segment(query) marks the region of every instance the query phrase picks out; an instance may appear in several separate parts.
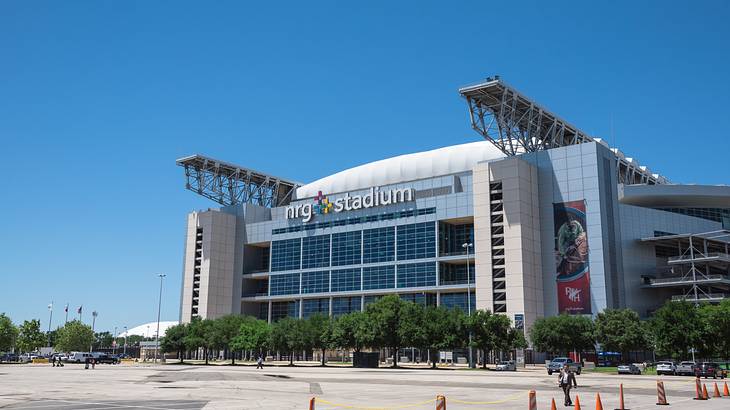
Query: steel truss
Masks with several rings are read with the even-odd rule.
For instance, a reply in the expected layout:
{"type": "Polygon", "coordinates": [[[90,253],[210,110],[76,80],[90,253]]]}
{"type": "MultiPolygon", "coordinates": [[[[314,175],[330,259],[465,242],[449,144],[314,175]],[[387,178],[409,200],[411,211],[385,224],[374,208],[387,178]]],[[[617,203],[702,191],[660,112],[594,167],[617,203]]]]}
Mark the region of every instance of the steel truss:
{"type": "Polygon", "coordinates": [[[674,249],[677,256],[668,257],[667,263],[673,273],[681,275],[673,283],[675,287],[683,289],[682,295],[676,295],[672,299],[687,300],[697,303],[704,301],[714,302],[730,297],[730,288],[727,283],[730,278],[730,231],[721,230],[706,233],[673,235],[642,239],[643,242],[649,242],[668,249],[674,249]]]}
{"type": "MultiPolygon", "coordinates": [[[[462,88],[458,91],[467,100],[472,128],[497,147],[508,156],[595,141],[607,146],[602,140],[593,138],[560,118],[506,84],[496,76],[493,78],[488,78],[486,82],[462,88]]],[[[669,182],[664,178],[651,172],[645,167],[640,167],[635,160],[625,157],[620,151],[613,149],[617,159],[618,181],[625,184],[657,184],[669,182]]]]}
{"type": "Polygon", "coordinates": [[[271,208],[286,205],[291,201],[294,191],[300,184],[234,165],[199,155],[194,155],[176,160],[176,164],[185,168],[186,188],[225,206],[249,203],[271,208]]]}

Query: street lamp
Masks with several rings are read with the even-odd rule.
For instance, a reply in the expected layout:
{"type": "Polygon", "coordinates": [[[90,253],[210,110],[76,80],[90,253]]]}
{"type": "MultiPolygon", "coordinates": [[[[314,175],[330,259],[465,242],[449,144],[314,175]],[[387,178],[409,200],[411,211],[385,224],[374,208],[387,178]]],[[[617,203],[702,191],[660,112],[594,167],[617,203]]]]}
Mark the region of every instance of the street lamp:
{"type": "Polygon", "coordinates": [[[115,326],[114,329],[113,347],[113,354],[116,355],[117,339],[117,326],[115,326]]]}
{"type": "Polygon", "coordinates": [[[123,352],[126,357],[127,338],[128,334],[127,326],[124,326],[124,329],[125,331],[123,352]]]}
{"type": "MultiPolygon", "coordinates": [[[[473,248],[473,243],[466,242],[461,245],[466,250],[467,258],[467,310],[469,318],[471,315],[471,293],[470,270],[470,248],[473,248]]],[[[473,358],[472,335],[471,329],[469,335],[469,368],[475,368],[475,364],[473,358]]]]}
{"type": "MultiPolygon", "coordinates": [[[[92,311],[92,334],[94,334],[94,338],[96,337],[95,332],[95,322],[97,315],[98,317],[98,312],[96,311],[92,311]]],[[[90,347],[90,353],[93,349],[93,342],[92,340],[92,344],[90,347]]]]}
{"type": "Polygon", "coordinates": [[[51,345],[51,325],[52,321],[53,305],[53,301],[48,305],[49,313],[48,335],[48,346],[50,349],[51,345]]]}
{"type": "Polygon", "coordinates": [[[166,274],[160,273],[158,275],[160,279],[160,285],[158,305],[157,325],[156,340],[156,346],[155,357],[154,362],[156,363],[158,358],[159,352],[159,333],[160,323],[161,301],[163,284],[163,280],[166,274]]]}

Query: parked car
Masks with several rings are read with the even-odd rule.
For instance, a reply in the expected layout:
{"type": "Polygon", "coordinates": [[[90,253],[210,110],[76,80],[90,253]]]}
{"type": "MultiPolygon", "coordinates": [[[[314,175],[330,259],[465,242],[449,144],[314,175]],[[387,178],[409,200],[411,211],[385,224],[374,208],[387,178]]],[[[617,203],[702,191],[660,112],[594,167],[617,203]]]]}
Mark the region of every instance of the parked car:
{"type": "Polygon", "coordinates": [[[87,358],[91,358],[92,357],[91,353],[85,352],[71,352],[69,356],[67,361],[69,362],[80,363],[85,363],[87,358]]]}
{"type": "Polygon", "coordinates": [[[702,362],[697,368],[699,376],[706,378],[711,377],[715,379],[719,377],[724,380],[725,375],[724,371],[720,367],[718,363],[712,362],[702,362]]]}
{"type": "Polygon", "coordinates": [[[28,363],[33,361],[33,359],[36,359],[40,357],[42,357],[38,355],[33,353],[26,353],[19,356],[18,357],[18,361],[24,363],[28,363]]]}
{"type": "Polygon", "coordinates": [[[637,365],[633,364],[619,364],[621,365],[617,366],[618,374],[626,374],[639,375],[641,374],[641,370],[637,365]]]}
{"type": "Polygon", "coordinates": [[[656,371],[657,375],[675,375],[677,366],[674,362],[668,361],[661,361],[656,363],[656,371]]]}
{"type": "Polygon", "coordinates": [[[571,358],[565,357],[558,357],[552,359],[550,363],[547,365],[547,369],[548,375],[553,375],[551,374],[555,372],[559,372],[566,363],[572,371],[573,370],[576,374],[581,375],[582,365],[579,363],[574,362],[571,358]]]}
{"type": "Polygon", "coordinates": [[[92,352],[91,354],[94,359],[95,359],[97,364],[115,364],[119,363],[119,361],[116,357],[99,352],[92,352]]]}
{"type": "Polygon", "coordinates": [[[17,362],[19,359],[18,355],[14,353],[3,353],[5,354],[0,355],[0,362],[17,362]]]}
{"type": "Polygon", "coordinates": [[[516,365],[514,361],[510,360],[511,361],[500,361],[496,366],[495,370],[500,371],[516,371],[516,365]]]}
{"type": "MultiPolygon", "coordinates": [[[[696,367],[696,362],[692,361],[682,361],[676,366],[675,371],[675,375],[688,375],[690,376],[695,375],[696,367]]],[[[657,372],[659,375],[658,371],[657,372]]]]}

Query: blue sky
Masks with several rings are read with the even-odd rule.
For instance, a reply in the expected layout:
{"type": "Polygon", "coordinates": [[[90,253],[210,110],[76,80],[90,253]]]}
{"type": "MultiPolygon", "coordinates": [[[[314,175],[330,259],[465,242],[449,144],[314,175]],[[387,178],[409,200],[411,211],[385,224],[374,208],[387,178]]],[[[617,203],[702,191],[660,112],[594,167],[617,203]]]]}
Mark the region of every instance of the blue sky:
{"type": "Polygon", "coordinates": [[[216,204],[185,190],[182,171],[174,160],[198,152],[304,183],[354,165],[399,154],[478,140],[469,126],[466,106],[456,89],[495,74],[590,134],[603,137],[677,183],[729,184],[727,112],[730,108],[730,24],[730,3],[719,1],[695,2],[520,2],[520,8],[494,2],[374,2],[354,2],[20,1],[0,1],[0,187],[3,218],[0,309],[17,321],[39,317],[47,327],[47,303],[55,300],[54,327],[59,323],[64,303],[99,312],[98,331],[156,320],[158,272],[166,272],[162,318],[174,321],[178,316],[185,214],[216,204]]]}

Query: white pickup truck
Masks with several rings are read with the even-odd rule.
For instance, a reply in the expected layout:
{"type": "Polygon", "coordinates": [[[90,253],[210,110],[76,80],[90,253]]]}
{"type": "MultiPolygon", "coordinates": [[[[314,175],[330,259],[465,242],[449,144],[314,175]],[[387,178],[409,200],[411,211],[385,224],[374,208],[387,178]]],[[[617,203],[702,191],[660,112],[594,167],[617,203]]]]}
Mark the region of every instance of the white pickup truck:
{"type": "MultiPolygon", "coordinates": [[[[676,366],[675,373],[677,375],[685,375],[694,376],[697,366],[696,362],[692,361],[682,361],[676,366]]],[[[657,372],[659,375],[658,366],[657,368],[657,372]]]]}

